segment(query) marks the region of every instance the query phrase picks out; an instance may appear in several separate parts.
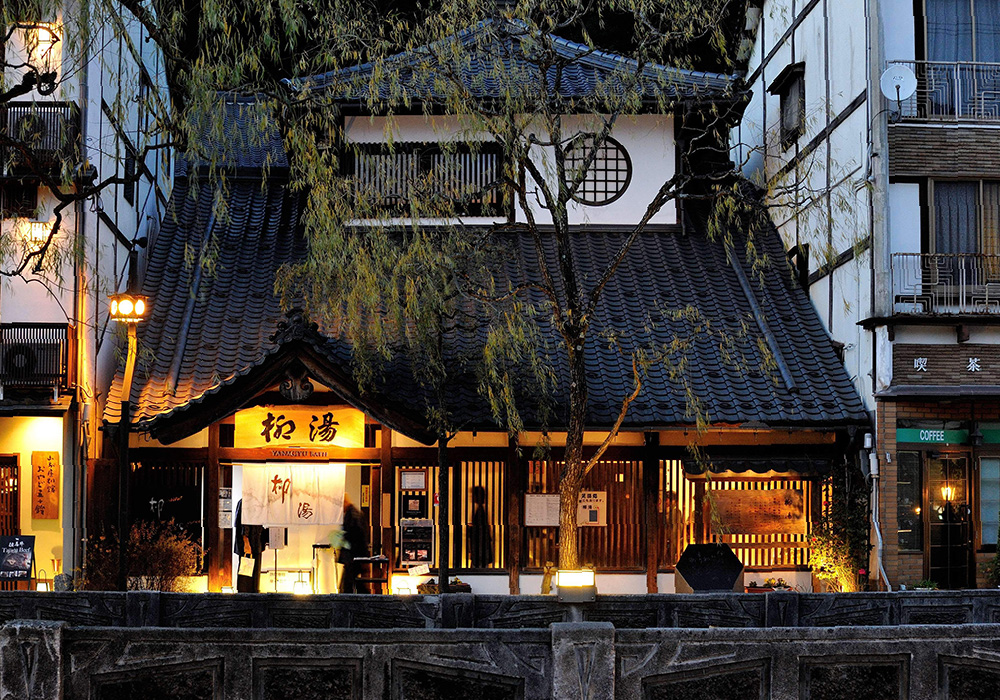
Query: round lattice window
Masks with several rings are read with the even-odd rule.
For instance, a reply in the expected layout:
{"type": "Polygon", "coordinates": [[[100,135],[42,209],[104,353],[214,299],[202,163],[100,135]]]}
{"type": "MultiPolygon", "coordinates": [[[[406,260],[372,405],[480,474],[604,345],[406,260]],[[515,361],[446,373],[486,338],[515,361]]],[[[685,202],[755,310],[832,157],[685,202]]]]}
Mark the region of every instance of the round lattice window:
{"type": "MultiPolygon", "coordinates": [[[[584,204],[594,206],[606,205],[618,199],[626,191],[632,176],[632,166],[630,158],[622,144],[608,137],[598,149],[595,157],[573,197],[577,201],[584,204]]],[[[596,135],[590,134],[577,137],[567,147],[565,153],[565,163],[566,177],[570,181],[582,166],[593,149],[596,135]]]]}

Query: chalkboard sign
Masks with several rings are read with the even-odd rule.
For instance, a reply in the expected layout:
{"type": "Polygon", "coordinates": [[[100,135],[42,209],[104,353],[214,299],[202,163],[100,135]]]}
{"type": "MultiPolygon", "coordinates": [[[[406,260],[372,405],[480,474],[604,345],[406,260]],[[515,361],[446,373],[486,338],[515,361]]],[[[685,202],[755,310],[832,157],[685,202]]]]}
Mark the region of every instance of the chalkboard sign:
{"type": "Polygon", "coordinates": [[[0,580],[27,580],[31,578],[32,563],[33,561],[35,537],[31,534],[21,536],[0,536],[0,580]]]}

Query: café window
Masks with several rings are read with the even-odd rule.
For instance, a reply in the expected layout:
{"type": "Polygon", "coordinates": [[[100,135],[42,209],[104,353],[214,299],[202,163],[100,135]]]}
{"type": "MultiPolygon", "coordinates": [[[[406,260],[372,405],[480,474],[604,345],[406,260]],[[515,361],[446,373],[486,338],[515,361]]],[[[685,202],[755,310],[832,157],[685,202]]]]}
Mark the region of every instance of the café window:
{"type": "Polygon", "coordinates": [[[998,537],[998,529],[1000,529],[1000,458],[993,457],[980,459],[980,478],[979,491],[981,539],[983,545],[997,545],[998,537]]]}
{"type": "Polygon", "coordinates": [[[805,130],[805,98],[804,63],[799,62],[787,66],[778,75],[767,89],[770,94],[779,96],[780,102],[779,112],[780,118],[780,131],[781,145],[783,149],[789,148],[805,130]]]}
{"type": "Polygon", "coordinates": [[[415,214],[424,218],[440,218],[452,215],[501,216],[506,212],[504,179],[504,161],[501,146],[491,143],[446,144],[417,142],[391,144],[355,144],[345,160],[348,175],[353,177],[360,207],[384,214],[407,216],[414,212],[412,204],[420,201],[421,209],[415,214]]]}
{"type": "Polygon", "coordinates": [[[922,480],[922,467],[920,452],[898,452],[897,457],[898,465],[897,488],[897,540],[900,550],[923,550],[922,480]]]}

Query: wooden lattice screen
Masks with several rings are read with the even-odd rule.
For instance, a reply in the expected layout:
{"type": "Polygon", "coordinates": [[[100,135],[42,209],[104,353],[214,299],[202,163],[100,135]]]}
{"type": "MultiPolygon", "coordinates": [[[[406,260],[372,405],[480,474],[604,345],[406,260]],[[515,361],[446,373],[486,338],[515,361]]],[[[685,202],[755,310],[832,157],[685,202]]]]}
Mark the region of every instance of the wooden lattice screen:
{"type": "MultiPolygon", "coordinates": [[[[21,535],[19,519],[19,487],[18,458],[14,455],[0,455],[0,536],[21,535]]],[[[17,590],[19,582],[15,581],[1,581],[0,590],[17,590]]]]}
{"type": "MultiPolygon", "coordinates": [[[[506,516],[504,477],[505,463],[501,461],[469,461],[460,463],[453,468],[449,476],[449,501],[451,509],[449,540],[452,554],[450,565],[455,569],[472,568],[471,554],[468,541],[468,529],[472,522],[473,510],[472,491],[475,486],[482,486],[486,493],[485,507],[492,532],[494,557],[489,569],[501,569],[505,568],[506,516]]],[[[417,469],[426,470],[426,492],[395,490],[395,513],[401,513],[402,498],[408,495],[425,495],[427,499],[427,516],[434,522],[434,556],[432,566],[436,567],[438,563],[438,508],[434,503],[434,495],[437,491],[438,469],[436,465],[417,461],[403,461],[395,463],[399,472],[417,469]]],[[[397,521],[396,542],[401,538],[397,521]]]]}
{"type": "MultiPolygon", "coordinates": [[[[704,532],[701,538],[704,541],[728,543],[747,568],[760,570],[803,568],[809,565],[808,533],[743,534],[713,532],[710,509],[705,508],[701,521],[704,532]]],[[[681,460],[663,460],[661,464],[662,505],[661,514],[667,532],[677,533],[681,541],[675,545],[671,544],[668,537],[662,538],[660,566],[673,567],[684,546],[698,540],[696,511],[701,505],[698,498],[699,482],[686,477],[681,460]],[[677,504],[672,508],[665,504],[672,502],[677,504]]],[[[715,476],[700,480],[701,489],[709,491],[762,491],[788,489],[802,491],[806,523],[813,523],[814,515],[814,481],[794,476],[769,474],[766,478],[750,476],[730,477],[715,476]]]]}
{"type": "MultiPolygon", "coordinates": [[[[590,564],[603,571],[627,571],[642,570],[645,565],[645,541],[642,523],[642,463],[638,460],[603,460],[598,462],[584,480],[583,491],[605,491],[607,496],[607,525],[599,527],[584,526],[579,529],[581,563],[590,564]]],[[[525,527],[525,569],[539,569],[549,562],[558,563],[557,527],[525,527]]],[[[562,463],[557,461],[528,461],[528,493],[557,493],[562,463]]]]}

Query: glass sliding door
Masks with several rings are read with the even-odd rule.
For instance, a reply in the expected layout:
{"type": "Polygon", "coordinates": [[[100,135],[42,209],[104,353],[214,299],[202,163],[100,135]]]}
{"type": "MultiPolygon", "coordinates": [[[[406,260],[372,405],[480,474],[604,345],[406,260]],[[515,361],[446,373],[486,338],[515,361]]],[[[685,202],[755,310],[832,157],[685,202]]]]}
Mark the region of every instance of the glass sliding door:
{"type": "Polygon", "coordinates": [[[971,515],[968,474],[968,458],[964,455],[942,455],[931,453],[927,455],[928,547],[928,578],[937,582],[942,589],[954,589],[970,587],[973,583],[971,515]]]}

